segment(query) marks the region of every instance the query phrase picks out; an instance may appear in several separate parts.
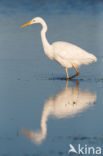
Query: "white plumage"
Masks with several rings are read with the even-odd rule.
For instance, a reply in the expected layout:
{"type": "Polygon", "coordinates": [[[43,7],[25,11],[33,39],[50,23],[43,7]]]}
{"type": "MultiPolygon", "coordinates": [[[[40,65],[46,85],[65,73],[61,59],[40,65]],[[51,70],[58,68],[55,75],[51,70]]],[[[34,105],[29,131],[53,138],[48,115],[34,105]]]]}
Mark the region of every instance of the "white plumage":
{"type": "Polygon", "coordinates": [[[94,55],[89,53],[77,46],[70,43],[64,42],[58,41],[60,42],[55,42],[52,44],[54,48],[54,52],[55,60],[60,63],[63,67],[67,68],[71,68],[72,66],[73,63],[75,67],[79,67],[82,64],[88,64],[96,61],[97,60],[95,56],[94,55]],[[57,50],[58,48],[58,52],[57,50]]]}
{"type": "Polygon", "coordinates": [[[77,73],[70,78],[72,78],[79,75],[79,71],[76,69],[81,65],[86,65],[90,63],[98,61],[97,60],[97,59],[94,55],[89,53],[77,46],[67,42],[57,41],[59,42],[54,42],[53,44],[49,44],[48,40],[47,42],[46,34],[47,30],[47,26],[45,22],[42,18],[38,17],[34,18],[29,22],[23,25],[22,27],[24,27],[28,25],[36,23],[40,23],[42,25],[41,36],[43,46],[45,54],[52,60],[55,60],[56,61],[62,66],[66,69],[67,79],[69,78],[68,72],[68,68],[72,68],[73,67],[76,71],[77,73]]]}
{"type": "Polygon", "coordinates": [[[22,129],[23,134],[25,134],[28,138],[34,142],[34,143],[39,144],[44,140],[47,134],[47,122],[50,116],[57,117],[55,118],[60,119],[74,116],[81,112],[85,111],[87,108],[91,107],[96,100],[96,93],[93,93],[87,90],[88,89],[83,89],[81,90],[78,83],[76,83],[76,86],[72,88],[68,88],[66,84],[66,87],[64,89],[54,96],[51,97],[46,100],[44,106],[41,117],[41,121],[40,126],[41,124],[41,129],[36,131],[29,131],[25,129],[22,129]]]}

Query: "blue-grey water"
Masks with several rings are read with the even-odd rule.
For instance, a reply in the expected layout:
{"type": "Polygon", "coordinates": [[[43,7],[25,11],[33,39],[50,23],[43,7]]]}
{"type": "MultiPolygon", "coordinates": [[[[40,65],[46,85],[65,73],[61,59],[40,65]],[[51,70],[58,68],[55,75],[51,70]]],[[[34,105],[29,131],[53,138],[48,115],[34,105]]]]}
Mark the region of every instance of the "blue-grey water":
{"type": "MultiPolygon", "coordinates": [[[[82,146],[88,145],[88,147],[92,146],[96,149],[97,146],[101,147],[103,153],[103,126],[102,122],[103,116],[103,0],[57,0],[53,1],[47,0],[1,0],[0,3],[0,156],[61,156],[76,155],[75,153],[67,154],[70,148],[68,144],[72,144],[77,149],[78,143],[82,146]],[[64,69],[54,61],[50,61],[44,54],[40,37],[41,26],[37,24],[22,29],[20,26],[37,16],[43,17],[47,23],[48,27],[47,37],[50,43],[60,40],[71,42],[92,53],[98,58],[98,62],[87,66],[81,66],[79,70],[81,74],[75,79],[66,84],[65,77],[66,77],[64,69]]],[[[72,75],[75,71],[71,68],[68,73],[72,75]]]]}

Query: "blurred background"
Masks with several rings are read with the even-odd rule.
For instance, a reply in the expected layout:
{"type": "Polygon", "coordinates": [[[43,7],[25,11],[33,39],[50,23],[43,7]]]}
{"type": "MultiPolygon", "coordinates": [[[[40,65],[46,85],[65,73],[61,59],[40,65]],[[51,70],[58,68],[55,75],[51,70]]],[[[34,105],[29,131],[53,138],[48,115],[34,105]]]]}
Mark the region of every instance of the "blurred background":
{"type": "MultiPolygon", "coordinates": [[[[68,155],[69,146],[70,142],[76,146],[80,143],[83,145],[86,144],[94,146],[102,146],[103,127],[102,123],[103,113],[102,114],[103,106],[103,69],[102,71],[103,63],[103,0],[26,0],[0,0],[0,156],[49,156],[68,155]],[[50,43],[57,41],[66,41],[77,45],[89,52],[93,53],[98,59],[97,63],[94,63],[90,65],[81,67],[79,70],[81,74],[78,78],[68,83],[68,89],[65,91],[66,81],[58,78],[64,78],[66,77],[64,69],[54,61],[50,61],[45,55],[43,51],[40,35],[41,25],[37,24],[23,28],[20,26],[37,16],[42,17],[46,22],[48,26],[47,38],[50,43]],[[71,105],[66,110],[65,103],[74,103],[74,98],[77,103],[76,107],[71,105]]],[[[71,76],[75,71],[71,68],[69,72],[71,76]]]]}

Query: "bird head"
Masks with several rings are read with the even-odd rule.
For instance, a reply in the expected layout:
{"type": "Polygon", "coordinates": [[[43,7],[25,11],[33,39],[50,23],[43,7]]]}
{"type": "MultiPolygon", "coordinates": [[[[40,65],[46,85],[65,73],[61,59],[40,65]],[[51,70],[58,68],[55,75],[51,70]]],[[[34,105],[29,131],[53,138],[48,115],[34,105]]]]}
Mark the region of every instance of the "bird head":
{"type": "Polygon", "coordinates": [[[39,17],[36,17],[32,19],[32,20],[21,26],[23,28],[29,25],[37,23],[41,23],[43,19],[39,17]]]}

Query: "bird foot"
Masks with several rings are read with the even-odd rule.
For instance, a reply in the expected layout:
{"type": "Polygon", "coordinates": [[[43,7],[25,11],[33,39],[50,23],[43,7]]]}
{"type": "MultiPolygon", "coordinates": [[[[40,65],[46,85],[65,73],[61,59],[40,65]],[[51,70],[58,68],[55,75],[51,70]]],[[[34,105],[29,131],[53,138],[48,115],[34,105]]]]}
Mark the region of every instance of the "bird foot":
{"type": "Polygon", "coordinates": [[[67,82],[69,79],[69,77],[67,77],[66,80],[67,82]]]}
{"type": "Polygon", "coordinates": [[[70,80],[75,77],[79,75],[80,73],[78,71],[77,73],[69,78],[70,80]]]}

